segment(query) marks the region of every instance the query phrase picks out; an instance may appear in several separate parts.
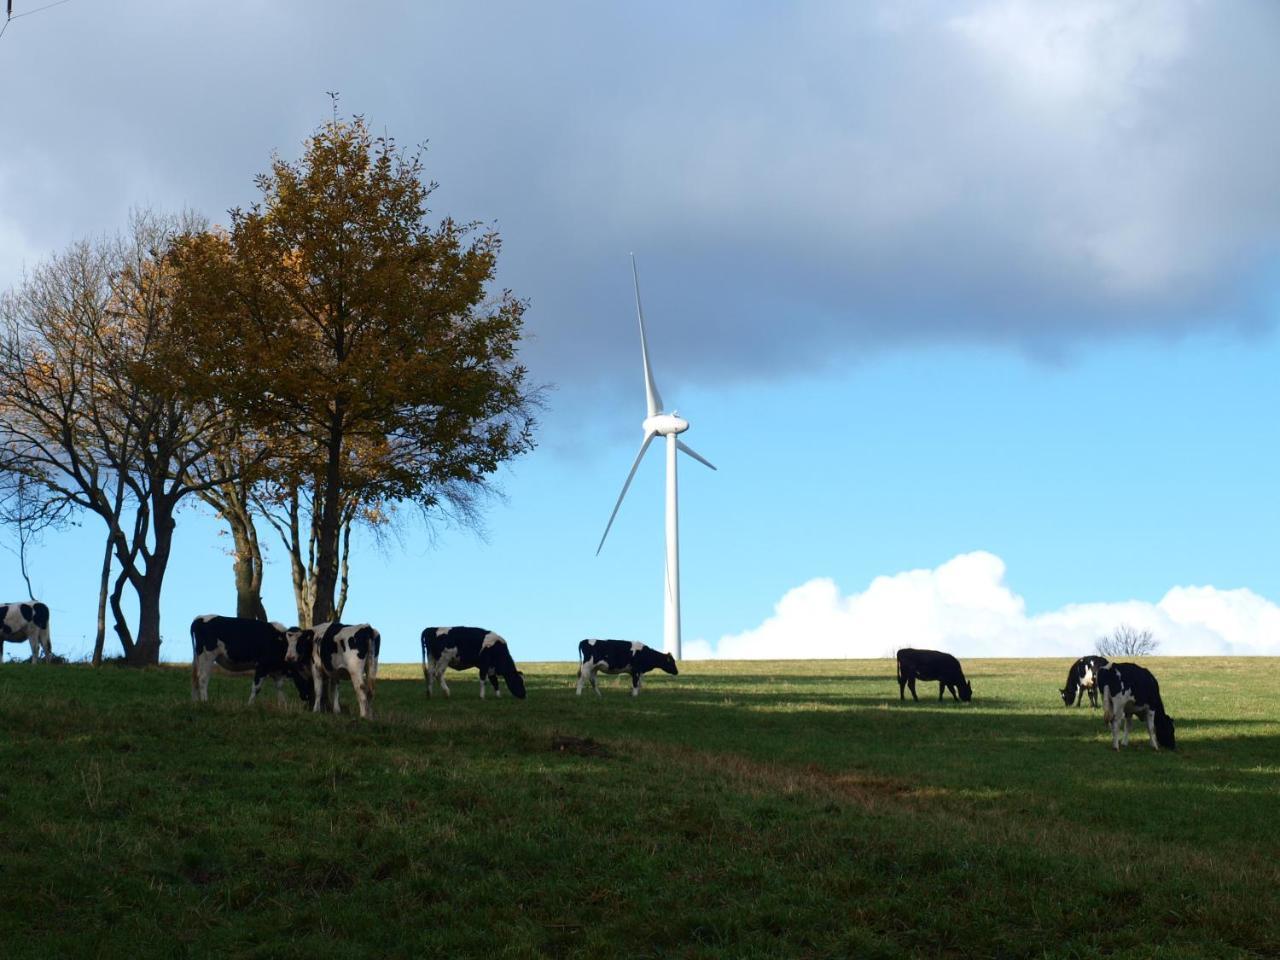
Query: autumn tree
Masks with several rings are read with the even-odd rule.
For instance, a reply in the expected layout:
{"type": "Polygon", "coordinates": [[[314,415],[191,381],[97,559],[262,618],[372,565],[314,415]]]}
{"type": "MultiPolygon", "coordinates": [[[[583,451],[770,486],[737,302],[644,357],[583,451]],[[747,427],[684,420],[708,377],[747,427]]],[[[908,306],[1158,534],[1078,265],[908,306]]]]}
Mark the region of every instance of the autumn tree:
{"type": "MultiPolygon", "coordinates": [[[[175,279],[168,257],[176,235],[197,231],[201,224],[143,213],[136,216],[124,237],[78,244],[44,264],[0,303],[0,473],[34,485],[50,505],[60,504],[97,515],[106,525],[107,543],[119,571],[110,599],[116,630],[128,662],[141,665],[158,662],[160,642],[160,595],[172,548],[176,510],[187,497],[224,477],[197,477],[191,469],[226,432],[227,420],[221,409],[183,392],[178,372],[188,367],[185,345],[190,339],[179,327],[172,309],[175,279]],[[126,584],[135,591],[139,613],[136,634],[129,628],[121,600],[126,584]]],[[[111,569],[110,557],[104,559],[104,579],[111,569]]]]}
{"type": "Polygon", "coordinates": [[[426,203],[435,185],[424,181],[420,154],[402,152],[391,139],[372,137],[363,118],[344,121],[336,116],[307,139],[300,162],[274,158],[269,172],[256,179],[262,199],[247,210],[234,210],[227,236],[193,239],[176,253],[183,288],[180,309],[202,319],[217,340],[191,346],[232,376],[218,387],[249,424],[275,435],[272,476],[256,489],[257,501],[290,551],[301,622],[329,620],[339,608],[352,522],[381,519],[398,503],[467,514],[499,464],[530,449],[537,396],[516,356],[526,304],[507,290],[491,291],[501,241],[495,231],[446,218],[432,225],[426,203]]]}

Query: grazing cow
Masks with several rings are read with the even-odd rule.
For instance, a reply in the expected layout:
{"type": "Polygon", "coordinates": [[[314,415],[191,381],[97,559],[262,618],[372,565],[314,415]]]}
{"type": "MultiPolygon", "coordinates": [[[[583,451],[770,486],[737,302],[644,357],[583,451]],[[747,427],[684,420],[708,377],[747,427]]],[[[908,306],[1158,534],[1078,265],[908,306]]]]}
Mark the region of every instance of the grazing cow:
{"type": "Polygon", "coordinates": [[[1086,656],[1078,659],[1070,668],[1065,687],[1060,690],[1064,705],[1069,706],[1073,704],[1078,707],[1083,699],[1083,695],[1087,691],[1091,707],[1098,707],[1098,694],[1097,681],[1099,672],[1107,662],[1106,657],[1096,656],[1086,656]]]}
{"type": "Polygon", "coordinates": [[[1156,678],[1146,669],[1134,663],[1107,663],[1100,669],[1098,682],[1103,695],[1103,718],[1112,728],[1113,749],[1119,750],[1121,744],[1128,746],[1131,718],[1136,715],[1146,722],[1151,745],[1156,751],[1162,746],[1176,751],[1174,722],[1165,711],[1156,678]],[[1122,723],[1125,728],[1121,742],[1120,730],[1122,723]]]}
{"type": "Polygon", "coordinates": [[[310,663],[314,690],[313,712],[320,712],[326,691],[330,696],[330,706],[333,712],[338,712],[338,683],[344,676],[349,679],[355,692],[361,718],[372,718],[374,693],[380,649],[380,633],[369,624],[346,625],[336,622],[327,622],[308,628],[292,628],[288,631],[286,659],[292,662],[310,663]]]}
{"type": "Polygon", "coordinates": [[[640,688],[643,674],[654,669],[660,669],[671,675],[679,675],[674,656],[668,653],[661,653],[641,643],[616,640],[583,639],[579,644],[580,668],[576,692],[580,696],[585,682],[589,681],[592,689],[601,697],[596,680],[597,673],[601,671],[611,674],[629,673],[632,681],[632,695],[636,697],[640,688]]]}
{"type": "Polygon", "coordinates": [[[195,617],[190,628],[193,646],[192,681],[192,699],[199,701],[207,700],[209,678],[215,665],[227,672],[238,674],[252,673],[253,677],[249,703],[253,703],[266,676],[275,678],[278,701],[284,702],[283,683],[286,678],[292,680],[302,700],[309,703],[312,698],[311,675],[299,665],[286,660],[287,648],[286,629],[282,624],[253,619],[212,615],[195,617]]]}
{"type": "Polygon", "coordinates": [[[509,690],[516,698],[523,699],[526,695],[523,675],[516,667],[504,638],[497,634],[482,628],[468,627],[428,627],[422,631],[421,638],[424,676],[429,697],[437,681],[446,696],[451,695],[445,680],[446,669],[466,670],[475,667],[480,670],[480,699],[485,697],[487,683],[491,683],[496,695],[500,697],[499,676],[504,679],[509,690]]]}
{"type": "Polygon", "coordinates": [[[939,682],[939,702],[943,699],[944,687],[952,693],[954,699],[968,703],[972,697],[972,688],[965,678],[959,661],[953,656],[944,652],[905,648],[897,651],[897,677],[900,690],[900,699],[905,699],[904,688],[909,687],[914,700],[918,700],[915,683],[917,679],[939,682]]]}
{"type": "Polygon", "coordinates": [[[29,662],[35,663],[41,650],[45,661],[52,660],[49,620],[49,608],[43,603],[33,600],[26,602],[19,602],[0,605],[0,650],[5,642],[18,642],[26,639],[30,646],[31,654],[29,662]]]}

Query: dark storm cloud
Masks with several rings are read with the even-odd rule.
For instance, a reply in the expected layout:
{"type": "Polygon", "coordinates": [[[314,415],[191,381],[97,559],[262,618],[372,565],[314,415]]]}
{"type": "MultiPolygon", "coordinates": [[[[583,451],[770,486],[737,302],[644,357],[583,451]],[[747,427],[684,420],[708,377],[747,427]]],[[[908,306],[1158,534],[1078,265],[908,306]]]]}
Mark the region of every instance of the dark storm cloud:
{"type": "Polygon", "coordinates": [[[287,157],[328,113],[327,91],[405,144],[430,139],[427,169],[440,183],[435,212],[496,223],[505,240],[501,280],[533,301],[528,359],[570,397],[637,373],[627,252],[636,251],[664,383],[779,376],[898,344],[979,340],[1033,351],[1065,349],[1110,335],[1169,334],[1210,326],[1244,331],[1268,324],[1280,234],[1280,70],[1273,52],[1280,14],[1275,4],[985,2],[799,5],[528,3],[71,3],[14,22],[0,44],[4,144],[0,154],[0,282],[78,236],[122,225],[130,205],[191,206],[215,220],[255,198],[252,180],[275,148],[287,157]]]}

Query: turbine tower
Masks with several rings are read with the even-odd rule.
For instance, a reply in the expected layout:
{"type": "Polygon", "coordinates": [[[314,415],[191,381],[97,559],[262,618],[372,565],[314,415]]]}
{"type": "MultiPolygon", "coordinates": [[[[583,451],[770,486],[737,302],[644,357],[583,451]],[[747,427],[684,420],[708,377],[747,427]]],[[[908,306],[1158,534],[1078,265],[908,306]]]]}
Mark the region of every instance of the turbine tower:
{"type": "Polygon", "coordinates": [[[664,581],[664,651],[673,655],[679,661],[682,657],[680,622],[677,451],[681,451],[714,471],[713,465],[677,437],[689,428],[689,422],[674,411],[669,414],[664,412],[661,397],[655,384],[649,360],[635,259],[631,256],[647,403],[647,415],[642,424],[644,435],[641,446],[627,477],[596,551],[598,556],[639,465],[654,438],[660,436],[666,438],[666,557],[664,581]]]}

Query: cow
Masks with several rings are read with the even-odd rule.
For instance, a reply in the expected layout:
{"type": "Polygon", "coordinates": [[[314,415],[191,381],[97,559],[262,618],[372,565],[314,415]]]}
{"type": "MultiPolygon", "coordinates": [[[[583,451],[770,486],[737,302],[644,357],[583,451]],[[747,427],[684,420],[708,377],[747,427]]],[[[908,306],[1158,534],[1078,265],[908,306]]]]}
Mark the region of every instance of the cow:
{"type": "Polygon", "coordinates": [[[313,712],[320,712],[327,692],[330,696],[330,709],[338,713],[338,683],[345,675],[353,686],[362,718],[372,718],[374,694],[380,650],[380,633],[369,624],[347,625],[334,621],[316,625],[310,628],[291,628],[287,633],[286,660],[311,665],[314,690],[313,712]]]}
{"type": "Polygon", "coordinates": [[[916,679],[939,682],[939,702],[943,699],[944,686],[958,701],[969,702],[972,697],[972,688],[965,678],[959,661],[948,653],[936,651],[905,648],[897,651],[897,677],[901,700],[905,700],[904,688],[910,687],[914,700],[918,700],[915,683],[916,679]]]}
{"type": "Polygon", "coordinates": [[[280,623],[210,614],[196,617],[190,627],[193,646],[192,677],[192,701],[207,701],[209,679],[215,665],[227,672],[238,674],[254,674],[248,703],[254,703],[264,679],[270,677],[275,679],[278,701],[284,703],[283,684],[286,678],[292,680],[302,700],[309,703],[313,697],[310,673],[286,660],[287,648],[286,628],[280,623]]]}
{"type": "Polygon", "coordinates": [[[1136,716],[1145,720],[1152,748],[1158,750],[1162,747],[1176,751],[1174,722],[1165,711],[1156,678],[1148,670],[1134,663],[1114,663],[1107,661],[1099,672],[1098,683],[1103,697],[1103,720],[1111,726],[1113,749],[1118,751],[1122,743],[1128,745],[1131,717],[1136,716]],[[1122,741],[1120,731],[1122,723],[1124,728],[1122,741]]]}
{"type": "Polygon", "coordinates": [[[518,699],[524,699],[526,695],[523,675],[516,667],[504,638],[494,632],[474,627],[428,627],[422,631],[421,638],[424,677],[427,683],[427,692],[430,697],[437,682],[447,697],[451,694],[445,680],[445,673],[448,668],[463,670],[477,667],[480,674],[480,698],[485,698],[487,684],[492,684],[496,696],[500,696],[499,677],[503,678],[510,692],[518,699]]]}
{"type": "Polygon", "coordinates": [[[1085,656],[1076,660],[1069,671],[1065,687],[1060,692],[1065,706],[1079,706],[1083,699],[1083,695],[1087,691],[1091,706],[1096,708],[1098,704],[1098,692],[1097,683],[1098,673],[1107,662],[1106,657],[1096,656],[1085,656]]]}
{"type": "Polygon", "coordinates": [[[0,604],[0,651],[4,642],[19,642],[25,639],[29,643],[31,654],[28,662],[35,663],[41,651],[46,662],[52,661],[49,621],[49,608],[42,602],[32,601],[0,604]]]}
{"type": "Polygon", "coordinates": [[[585,681],[589,683],[598,696],[602,696],[596,681],[596,674],[601,671],[611,675],[625,673],[630,674],[632,683],[632,696],[638,696],[643,674],[654,669],[660,669],[671,675],[679,675],[674,657],[669,653],[661,653],[641,643],[609,639],[584,639],[579,643],[580,666],[576,693],[580,696],[585,681]]]}

